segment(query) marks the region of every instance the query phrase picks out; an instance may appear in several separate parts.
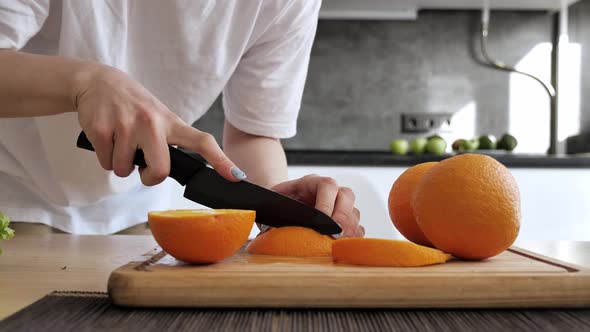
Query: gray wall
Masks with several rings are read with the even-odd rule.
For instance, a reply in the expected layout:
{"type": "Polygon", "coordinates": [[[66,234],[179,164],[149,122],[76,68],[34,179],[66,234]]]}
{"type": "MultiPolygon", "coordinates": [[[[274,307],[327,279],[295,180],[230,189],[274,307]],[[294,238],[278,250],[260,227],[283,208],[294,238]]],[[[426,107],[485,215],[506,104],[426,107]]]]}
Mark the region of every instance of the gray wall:
{"type": "Polygon", "coordinates": [[[590,0],[582,0],[570,8],[570,23],[569,27],[570,39],[573,42],[582,44],[581,83],[581,123],[582,131],[590,135],[590,0]]]}
{"type": "MultiPolygon", "coordinates": [[[[400,114],[415,112],[455,112],[472,100],[477,104],[476,125],[477,134],[489,133],[499,136],[508,128],[508,101],[509,75],[478,65],[474,51],[478,46],[476,36],[479,30],[480,13],[473,11],[422,11],[417,21],[320,21],[312,55],[298,126],[298,135],[283,142],[287,149],[366,150],[387,150],[390,139],[397,137],[413,138],[414,136],[401,134],[400,114]]],[[[537,44],[550,41],[551,17],[543,12],[492,12],[491,52],[507,63],[516,63],[537,44]]],[[[590,18],[590,0],[584,0],[572,9],[572,31],[574,39],[585,38],[584,46],[590,47],[590,23],[582,23],[582,17],[590,18]]],[[[220,140],[223,118],[220,103],[216,103],[210,112],[195,124],[198,128],[214,133],[220,140]]],[[[585,91],[590,92],[590,75],[587,74],[590,52],[583,48],[586,73],[583,78],[585,91]]],[[[590,112],[587,108],[582,121],[590,128],[590,112]]]]}

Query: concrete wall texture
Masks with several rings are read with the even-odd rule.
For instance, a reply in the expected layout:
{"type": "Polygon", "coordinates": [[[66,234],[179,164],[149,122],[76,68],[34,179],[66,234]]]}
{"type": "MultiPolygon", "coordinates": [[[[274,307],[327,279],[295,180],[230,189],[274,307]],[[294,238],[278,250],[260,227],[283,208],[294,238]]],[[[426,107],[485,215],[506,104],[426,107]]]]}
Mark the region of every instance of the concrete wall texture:
{"type": "MultiPolygon", "coordinates": [[[[296,136],[283,142],[287,149],[354,150],[387,150],[392,138],[413,138],[421,135],[401,133],[401,113],[455,113],[470,104],[475,106],[474,134],[493,134],[499,137],[510,128],[509,100],[510,96],[510,75],[504,72],[492,70],[478,63],[479,53],[479,29],[480,13],[476,11],[421,11],[416,21],[320,21],[314,46],[296,136]]],[[[539,44],[551,42],[552,17],[545,12],[502,12],[492,12],[489,44],[490,54],[509,64],[517,63],[539,44]]],[[[590,47],[590,0],[583,0],[570,9],[570,30],[572,42],[582,43],[582,109],[580,122],[584,128],[590,129],[590,51],[584,47],[590,47]]],[[[195,123],[196,128],[214,133],[221,143],[223,114],[218,100],[204,117],[195,123]]],[[[542,120],[537,129],[549,135],[549,108],[537,111],[542,120]]],[[[540,61],[548,64],[551,58],[546,53],[540,61]]],[[[539,85],[533,87],[538,95],[543,88],[539,85]]],[[[515,132],[516,137],[526,135],[528,132],[515,132]]],[[[550,68],[538,68],[539,72],[547,72],[550,68]]]]}

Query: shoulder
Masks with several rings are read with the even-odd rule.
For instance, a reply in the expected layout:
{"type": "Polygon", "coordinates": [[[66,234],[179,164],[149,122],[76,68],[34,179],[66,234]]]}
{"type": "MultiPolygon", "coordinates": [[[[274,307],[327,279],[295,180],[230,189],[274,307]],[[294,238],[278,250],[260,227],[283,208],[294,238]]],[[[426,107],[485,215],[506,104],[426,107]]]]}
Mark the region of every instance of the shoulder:
{"type": "Polygon", "coordinates": [[[283,5],[282,10],[278,17],[290,18],[291,21],[300,21],[310,19],[316,19],[321,5],[321,0],[287,0],[283,5]]]}
{"type": "Polygon", "coordinates": [[[37,20],[42,22],[45,19],[49,12],[50,2],[49,0],[13,0],[11,1],[0,2],[0,16],[4,19],[11,17],[25,19],[29,18],[37,20]]]}
{"type": "Polygon", "coordinates": [[[305,33],[316,25],[322,0],[261,0],[259,12],[257,16],[256,23],[257,28],[253,35],[254,39],[260,37],[262,41],[269,39],[276,39],[277,36],[287,36],[293,34],[305,33]]]}
{"type": "Polygon", "coordinates": [[[0,48],[20,49],[27,43],[29,39],[37,33],[43,25],[49,13],[50,0],[12,0],[10,1],[0,1],[0,48]]]}
{"type": "Polygon", "coordinates": [[[312,20],[317,20],[317,18],[321,4],[321,0],[262,0],[261,14],[265,16],[264,19],[273,23],[297,25],[312,20]]]}
{"type": "Polygon", "coordinates": [[[318,10],[319,10],[322,1],[320,0],[288,0],[284,5],[285,8],[288,8],[296,12],[314,12],[318,10]]]}

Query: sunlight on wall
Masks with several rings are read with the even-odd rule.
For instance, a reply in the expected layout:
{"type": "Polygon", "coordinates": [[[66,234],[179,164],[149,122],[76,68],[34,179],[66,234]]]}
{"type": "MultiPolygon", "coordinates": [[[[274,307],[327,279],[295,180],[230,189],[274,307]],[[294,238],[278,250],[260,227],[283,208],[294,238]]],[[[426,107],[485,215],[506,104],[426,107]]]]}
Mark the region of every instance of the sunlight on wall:
{"type": "MultiPolygon", "coordinates": [[[[511,72],[509,83],[509,132],[517,138],[519,143],[516,151],[530,153],[545,153],[549,147],[550,127],[550,99],[541,85],[531,78],[511,72]]],[[[532,73],[544,80],[550,81],[551,71],[551,43],[542,43],[537,45],[517,63],[516,68],[523,71],[532,73]]]]}
{"type": "Polygon", "coordinates": [[[471,138],[475,136],[476,126],[476,119],[477,107],[475,102],[471,101],[465,105],[455,113],[452,118],[451,123],[452,130],[448,130],[453,134],[445,135],[444,132],[444,126],[441,136],[446,139],[449,144],[453,142],[453,140],[460,137],[463,138],[471,138]]]}
{"type": "Polygon", "coordinates": [[[581,45],[576,43],[568,43],[567,36],[562,36],[565,40],[560,41],[564,46],[560,60],[560,70],[558,83],[559,97],[558,140],[563,143],[568,136],[579,134],[580,128],[580,115],[581,105],[580,101],[581,95],[581,60],[582,52],[581,45]]]}
{"type": "MultiPolygon", "coordinates": [[[[513,72],[510,76],[509,101],[509,132],[516,136],[519,142],[516,152],[535,153],[545,153],[549,147],[550,129],[550,98],[539,83],[528,77],[513,72]]],[[[559,85],[559,97],[558,139],[562,140],[579,131],[580,115],[580,82],[581,60],[581,45],[573,43],[564,44],[561,54],[559,85]]],[[[544,80],[550,81],[551,59],[551,43],[542,43],[537,45],[518,62],[517,69],[534,74],[544,80]]]]}

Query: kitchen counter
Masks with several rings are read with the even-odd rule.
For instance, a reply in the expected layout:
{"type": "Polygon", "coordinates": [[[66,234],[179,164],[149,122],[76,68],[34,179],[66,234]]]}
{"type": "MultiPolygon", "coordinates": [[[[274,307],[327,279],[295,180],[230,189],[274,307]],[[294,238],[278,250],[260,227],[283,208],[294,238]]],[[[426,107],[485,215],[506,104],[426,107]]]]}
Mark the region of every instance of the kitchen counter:
{"type": "MultiPolygon", "coordinates": [[[[62,234],[18,234],[12,239],[1,243],[4,252],[0,259],[0,319],[7,317],[55,290],[72,290],[90,292],[105,292],[108,278],[111,271],[117,267],[149,251],[157,245],[151,236],[126,235],[104,236],[86,236],[62,234]]],[[[590,242],[578,242],[549,241],[545,242],[518,242],[517,246],[574,264],[590,267],[590,242]]]]}
{"type": "MultiPolygon", "coordinates": [[[[427,154],[416,156],[411,155],[405,156],[397,156],[387,151],[331,151],[309,150],[287,150],[286,152],[289,165],[298,165],[347,166],[409,166],[425,162],[443,160],[455,154],[448,154],[441,156],[436,156],[427,154]]],[[[477,153],[487,154],[495,158],[507,167],[516,168],[590,168],[590,155],[566,155],[552,156],[541,154],[518,154],[502,151],[477,151],[477,153]]]]}
{"type": "Polygon", "coordinates": [[[14,238],[0,243],[4,252],[0,257],[0,320],[36,301],[55,290],[101,291],[105,292],[109,275],[112,270],[146,253],[157,245],[152,236],[117,235],[109,236],[86,236],[62,234],[16,234],[14,238]]]}

